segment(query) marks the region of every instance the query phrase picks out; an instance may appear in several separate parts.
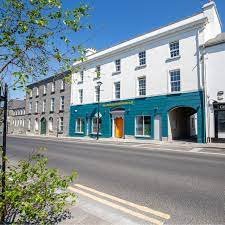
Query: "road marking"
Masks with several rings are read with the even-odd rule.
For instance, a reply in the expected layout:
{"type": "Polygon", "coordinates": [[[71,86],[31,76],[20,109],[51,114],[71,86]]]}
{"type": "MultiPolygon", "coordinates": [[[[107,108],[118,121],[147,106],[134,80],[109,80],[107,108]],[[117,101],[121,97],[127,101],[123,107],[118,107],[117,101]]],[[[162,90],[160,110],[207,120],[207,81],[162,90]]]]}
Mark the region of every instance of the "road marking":
{"type": "Polygon", "coordinates": [[[94,200],[111,207],[121,211],[130,215],[134,216],[138,218],[152,223],[152,224],[159,225],[163,225],[163,222],[159,220],[152,218],[137,212],[131,210],[122,206],[116,204],[107,200],[103,199],[102,199],[91,194],[85,192],[81,190],[77,189],[73,187],[69,187],[69,191],[70,190],[74,192],[82,195],[94,200]]]}
{"type": "Polygon", "coordinates": [[[103,197],[105,197],[118,202],[132,207],[138,209],[138,210],[153,214],[153,215],[166,219],[170,219],[170,215],[168,214],[163,213],[152,209],[147,207],[136,204],[119,198],[102,192],[96,190],[82,185],[80,184],[75,184],[76,187],[92,192],[99,195],[103,197]]]}

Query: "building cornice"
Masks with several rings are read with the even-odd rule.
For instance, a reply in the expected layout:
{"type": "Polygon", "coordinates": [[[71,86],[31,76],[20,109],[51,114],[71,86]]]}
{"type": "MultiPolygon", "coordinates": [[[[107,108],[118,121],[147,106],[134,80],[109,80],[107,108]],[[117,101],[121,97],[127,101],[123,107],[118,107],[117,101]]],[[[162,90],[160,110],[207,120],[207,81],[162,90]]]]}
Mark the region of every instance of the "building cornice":
{"type": "Polygon", "coordinates": [[[160,28],[153,31],[137,37],[121,43],[96,53],[89,56],[86,61],[82,62],[78,62],[74,64],[74,67],[83,66],[100,59],[108,57],[118,53],[122,51],[125,51],[129,49],[134,48],[139,45],[141,45],[147,42],[156,40],[156,39],[165,37],[172,34],[183,30],[190,29],[190,30],[194,29],[199,26],[201,26],[207,22],[207,17],[205,17],[203,13],[200,13],[196,15],[179,21],[166,26],[160,28]]]}

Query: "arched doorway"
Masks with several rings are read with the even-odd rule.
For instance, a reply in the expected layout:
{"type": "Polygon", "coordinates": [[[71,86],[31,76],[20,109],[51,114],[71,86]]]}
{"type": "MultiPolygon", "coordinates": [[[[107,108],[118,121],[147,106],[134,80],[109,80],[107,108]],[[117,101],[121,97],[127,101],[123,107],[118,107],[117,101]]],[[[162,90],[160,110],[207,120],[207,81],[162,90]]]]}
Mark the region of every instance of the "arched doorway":
{"type": "Polygon", "coordinates": [[[198,136],[197,129],[197,112],[194,108],[190,107],[177,107],[172,109],[171,109],[168,114],[169,120],[169,139],[172,140],[176,140],[193,141],[197,141],[197,134],[198,136]]]}
{"type": "Polygon", "coordinates": [[[46,135],[46,132],[47,122],[45,118],[42,118],[41,121],[41,133],[42,135],[46,135]]]}

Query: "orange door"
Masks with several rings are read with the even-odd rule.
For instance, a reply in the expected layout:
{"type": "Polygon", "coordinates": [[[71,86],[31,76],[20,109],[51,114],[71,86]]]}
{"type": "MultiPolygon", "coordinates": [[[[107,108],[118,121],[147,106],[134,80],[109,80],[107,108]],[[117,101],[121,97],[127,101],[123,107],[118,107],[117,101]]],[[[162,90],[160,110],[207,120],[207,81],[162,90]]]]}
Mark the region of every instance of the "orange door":
{"type": "Polygon", "coordinates": [[[124,127],[123,118],[117,118],[113,121],[115,121],[115,137],[118,138],[122,138],[124,136],[123,131],[124,131],[124,127]]]}

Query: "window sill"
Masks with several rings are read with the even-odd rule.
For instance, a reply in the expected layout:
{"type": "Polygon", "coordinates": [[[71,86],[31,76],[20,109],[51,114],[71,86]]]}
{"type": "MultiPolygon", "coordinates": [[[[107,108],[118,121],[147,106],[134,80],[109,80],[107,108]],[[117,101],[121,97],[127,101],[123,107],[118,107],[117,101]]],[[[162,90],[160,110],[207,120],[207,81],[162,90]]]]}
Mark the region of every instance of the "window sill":
{"type": "Polygon", "coordinates": [[[51,114],[55,112],[53,111],[48,112],[51,114]]]}
{"type": "Polygon", "coordinates": [[[36,95],[36,98],[40,97],[38,96],[40,95],[36,95]]]}
{"type": "Polygon", "coordinates": [[[140,65],[135,67],[135,69],[136,71],[142,69],[146,68],[147,67],[146,63],[145,65],[140,65]]]}
{"type": "Polygon", "coordinates": [[[65,111],[63,110],[59,110],[59,113],[63,113],[65,111]]]}
{"type": "Polygon", "coordinates": [[[60,92],[64,92],[66,90],[64,89],[60,89],[60,92]]]}
{"type": "Polygon", "coordinates": [[[181,93],[181,91],[176,91],[172,92],[170,92],[166,95],[180,95],[181,93]]]}
{"type": "Polygon", "coordinates": [[[170,62],[178,60],[182,57],[180,55],[172,58],[165,59],[167,60],[164,62],[170,62]]]}
{"type": "Polygon", "coordinates": [[[151,136],[145,135],[135,135],[136,138],[151,138],[151,136]]]}
{"type": "Polygon", "coordinates": [[[45,96],[46,96],[46,92],[45,94],[42,95],[45,96]]]}
{"type": "Polygon", "coordinates": [[[63,134],[63,131],[58,131],[57,134],[63,134]]]}
{"type": "MultiPolygon", "coordinates": [[[[97,135],[97,133],[93,132],[89,134],[93,135],[97,135]]],[[[99,135],[102,135],[102,133],[99,133],[99,135]]]]}
{"type": "Polygon", "coordinates": [[[45,114],[45,112],[42,112],[42,114],[45,114]]]}
{"type": "Polygon", "coordinates": [[[51,93],[51,94],[55,94],[55,91],[54,91],[52,92],[51,93]]]}
{"type": "Polygon", "coordinates": [[[75,132],[75,134],[84,134],[84,132],[75,132]]]}
{"type": "Polygon", "coordinates": [[[112,73],[112,76],[121,74],[121,71],[116,71],[112,73]]]}
{"type": "Polygon", "coordinates": [[[83,81],[78,81],[77,85],[78,84],[83,84],[83,81]]]}

